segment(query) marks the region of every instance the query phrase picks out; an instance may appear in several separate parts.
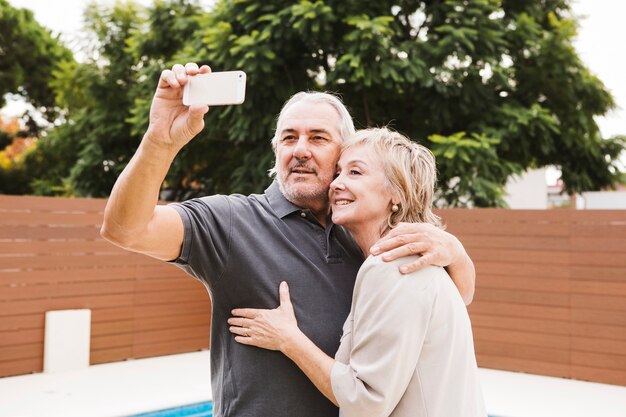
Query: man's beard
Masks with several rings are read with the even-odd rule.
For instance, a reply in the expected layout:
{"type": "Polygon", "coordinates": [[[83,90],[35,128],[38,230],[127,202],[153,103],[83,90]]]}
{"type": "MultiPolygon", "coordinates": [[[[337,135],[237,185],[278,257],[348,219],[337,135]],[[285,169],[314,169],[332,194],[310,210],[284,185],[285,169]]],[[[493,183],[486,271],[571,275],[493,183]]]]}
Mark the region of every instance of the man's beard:
{"type": "MultiPolygon", "coordinates": [[[[279,171],[276,178],[280,189],[284,196],[292,203],[302,208],[310,208],[313,206],[328,205],[329,201],[328,192],[328,186],[322,185],[328,183],[333,179],[329,178],[327,182],[322,178],[316,176],[317,181],[313,183],[308,183],[288,182],[284,180],[292,173],[291,169],[285,174],[279,171]]],[[[314,173],[317,175],[317,171],[314,173]]]]}

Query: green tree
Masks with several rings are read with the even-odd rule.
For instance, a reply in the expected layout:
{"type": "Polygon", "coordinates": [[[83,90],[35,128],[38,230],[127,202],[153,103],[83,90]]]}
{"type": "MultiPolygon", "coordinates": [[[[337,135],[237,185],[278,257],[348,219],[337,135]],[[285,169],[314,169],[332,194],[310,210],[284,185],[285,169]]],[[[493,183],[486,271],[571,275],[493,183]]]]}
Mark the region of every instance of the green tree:
{"type": "Polygon", "coordinates": [[[431,147],[438,157],[442,204],[449,205],[501,206],[502,188],[508,176],[530,167],[560,166],[568,192],[604,188],[624,179],[615,162],[624,145],[624,137],[602,138],[594,119],[615,106],[604,85],[583,65],[571,44],[577,28],[567,0],[437,0],[433,1],[305,0],[295,1],[219,0],[210,11],[203,11],[192,1],[156,2],[144,15],[139,7],[119,3],[112,8],[92,7],[90,29],[97,34],[100,59],[86,64],[67,64],[54,75],[58,103],[68,109],[68,125],[50,132],[50,148],[70,149],[73,160],[61,184],[81,195],[106,196],[115,178],[128,161],[147,126],[149,105],[160,71],[176,62],[208,63],[215,70],[242,69],[248,73],[247,99],[242,106],[212,108],[206,118],[208,128],[179,154],[165,182],[170,198],[180,199],[199,194],[260,191],[270,180],[265,174],[274,160],[269,144],[279,107],[292,93],[307,89],[336,91],[342,95],[360,127],[386,124],[431,147]]]}
{"type": "Polygon", "coordinates": [[[52,72],[60,62],[72,60],[72,53],[49,31],[36,22],[30,10],[13,8],[6,0],[0,0],[0,107],[4,106],[4,94],[11,93],[22,95],[25,99],[36,107],[41,109],[46,117],[50,120],[54,118],[56,114],[53,92],[49,84],[52,78],[52,72]]]}
{"type": "MultiPolygon", "coordinates": [[[[13,8],[6,0],[0,0],[0,107],[4,106],[6,93],[18,94],[35,107],[47,121],[53,121],[58,115],[59,109],[55,104],[54,91],[50,84],[53,78],[52,73],[62,62],[73,62],[72,52],[64,46],[62,42],[49,31],[36,22],[30,10],[13,8]]],[[[31,181],[42,171],[30,172],[27,167],[26,160],[31,151],[15,159],[0,154],[0,193],[19,194],[32,193],[31,181]]],[[[10,136],[5,132],[0,132],[0,151],[13,141],[14,136],[35,136],[40,134],[42,129],[31,114],[27,113],[22,118],[26,129],[10,136]]],[[[48,174],[44,172],[40,174],[44,177],[48,174]]]]}
{"type": "Polygon", "coordinates": [[[248,95],[244,106],[211,110],[206,121],[210,127],[182,158],[193,157],[193,178],[210,192],[230,190],[259,190],[269,181],[261,174],[272,165],[268,143],[276,115],[285,99],[299,90],[324,89],[341,93],[360,126],[389,124],[414,139],[429,144],[439,157],[441,195],[447,205],[502,206],[502,188],[509,176],[524,169],[555,164],[562,169],[567,191],[582,191],[610,186],[624,178],[616,166],[616,159],[624,146],[624,137],[603,139],[593,118],[614,107],[612,98],[604,86],[582,63],[571,44],[577,28],[567,0],[529,1],[459,0],[400,2],[390,1],[225,1],[218,1],[215,10],[203,16],[200,30],[177,59],[210,63],[215,70],[241,68],[248,72],[248,95]],[[461,147],[451,154],[451,145],[461,147]]]}
{"type": "MultiPolygon", "coordinates": [[[[201,19],[206,13],[195,1],[181,0],[155,1],[149,12],[144,31],[135,32],[128,40],[129,51],[132,52],[138,62],[138,78],[146,81],[136,85],[132,92],[134,99],[133,106],[130,110],[129,121],[132,125],[133,135],[140,139],[148,126],[148,115],[151,102],[161,71],[179,61],[174,58],[195,35],[200,28],[201,19]]],[[[201,195],[209,188],[197,181],[198,177],[195,173],[199,164],[212,152],[212,144],[200,141],[194,141],[194,146],[184,149],[171,168],[164,184],[165,191],[164,198],[175,200],[181,200],[201,195]]],[[[202,178],[206,184],[211,183],[213,178],[209,175],[202,178]]],[[[222,191],[230,192],[229,188],[222,191]]]]}
{"type": "Polygon", "coordinates": [[[62,63],[53,73],[52,85],[58,106],[67,110],[65,124],[51,130],[35,151],[27,156],[24,164],[33,175],[33,192],[45,195],[71,195],[101,197],[108,195],[117,177],[135,152],[148,120],[133,118],[133,112],[148,106],[160,73],[173,53],[179,50],[197,28],[197,16],[201,11],[195,4],[184,1],[158,1],[148,10],[133,2],[117,2],[112,7],[91,2],[85,11],[85,32],[92,38],[90,58],[81,63],[70,61],[62,63]],[[45,175],[50,169],[56,175],[45,175]]]}
{"type": "Polygon", "coordinates": [[[32,187],[35,194],[54,195],[104,196],[109,191],[117,176],[132,154],[137,143],[132,137],[130,125],[126,120],[132,103],[129,90],[137,83],[136,75],[132,68],[135,63],[134,57],[127,51],[126,42],[132,31],[137,30],[140,23],[140,7],[133,3],[117,3],[111,7],[104,7],[90,2],[84,15],[85,29],[91,38],[93,50],[84,63],[65,61],[53,71],[51,85],[55,93],[56,104],[66,110],[64,124],[51,130],[46,137],[41,139],[36,150],[25,157],[25,167],[33,176],[32,187]]]}
{"type": "Polygon", "coordinates": [[[4,149],[9,145],[11,144],[13,140],[13,136],[9,133],[3,130],[0,130],[0,151],[4,149]]]}

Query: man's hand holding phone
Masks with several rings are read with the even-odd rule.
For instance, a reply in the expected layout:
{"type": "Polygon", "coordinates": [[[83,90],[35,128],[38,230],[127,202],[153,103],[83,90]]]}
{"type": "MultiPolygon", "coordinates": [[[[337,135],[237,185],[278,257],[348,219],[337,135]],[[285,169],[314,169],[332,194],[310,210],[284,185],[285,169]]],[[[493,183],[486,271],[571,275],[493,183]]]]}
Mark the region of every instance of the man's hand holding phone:
{"type": "Polygon", "coordinates": [[[150,113],[150,123],[145,138],[156,145],[164,147],[175,154],[204,128],[204,116],[209,110],[209,106],[242,104],[245,97],[246,74],[242,71],[212,72],[209,66],[205,65],[199,66],[193,62],[185,65],[176,64],[170,69],[162,71],[152,103],[150,113]]]}
{"type": "Polygon", "coordinates": [[[184,86],[188,83],[189,77],[201,74],[207,74],[211,72],[210,66],[204,65],[200,67],[194,63],[187,63],[186,65],[176,64],[170,69],[164,70],[161,74],[151,106],[150,113],[150,123],[144,138],[157,145],[168,148],[175,154],[204,128],[204,116],[210,108],[205,104],[195,104],[187,107],[182,102],[184,86]]]}

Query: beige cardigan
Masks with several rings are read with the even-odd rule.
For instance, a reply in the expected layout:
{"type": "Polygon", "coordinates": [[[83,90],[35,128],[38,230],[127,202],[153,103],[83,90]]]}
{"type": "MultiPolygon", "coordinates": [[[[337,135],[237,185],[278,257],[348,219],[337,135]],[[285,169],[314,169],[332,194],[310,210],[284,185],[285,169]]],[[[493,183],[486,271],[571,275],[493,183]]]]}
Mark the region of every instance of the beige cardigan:
{"type": "Polygon", "coordinates": [[[465,306],[451,279],[443,268],[431,266],[408,275],[398,273],[398,265],[407,263],[407,258],[387,263],[376,257],[369,257],[359,271],[355,286],[351,311],[344,326],[344,331],[331,373],[332,389],[340,407],[340,415],[348,417],[392,416],[397,417],[485,417],[486,413],[478,378],[470,320],[465,306]]]}

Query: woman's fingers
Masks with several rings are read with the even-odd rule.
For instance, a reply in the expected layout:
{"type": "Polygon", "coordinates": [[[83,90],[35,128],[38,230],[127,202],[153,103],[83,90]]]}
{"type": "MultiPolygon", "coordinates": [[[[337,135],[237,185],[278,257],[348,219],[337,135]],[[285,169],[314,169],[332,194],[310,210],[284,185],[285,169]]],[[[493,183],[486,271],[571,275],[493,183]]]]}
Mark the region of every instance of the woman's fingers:
{"type": "Polygon", "coordinates": [[[234,326],[229,327],[230,332],[236,336],[234,338],[236,342],[247,345],[256,345],[252,337],[252,330],[249,328],[234,326]]]}
{"type": "Polygon", "coordinates": [[[254,323],[254,319],[259,315],[262,310],[254,309],[233,309],[232,314],[236,317],[231,317],[226,321],[230,325],[229,330],[232,333],[245,337],[250,337],[252,331],[251,327],[252,327],[254,323]]]}
{"type": "Polygon", "coordinates": [[[252,319],[248,319],[248,326],[246,326],[246,318],[238,317],[232,317],[227,320],[227,323],[231,325],[232,326],[245,327],[249,327],[250,324],[252,319]]]}
{"type": "Polygon", "coordinates": [[[227,320],[227,322],[232,328],[241,329],[247,329],[249,333],[236,333],[239,334],[245,335],[247,336],[254,326],[256,322],[255,319],[240,317],[232,317],[227,320]]]}
{"type": "Polygon", "coordinates": [[[254,324],[255,318],[259,316],[265,310],[259,309],[242,308],[238,309],[233,309],[231,312],[234,317],[230,317],[226,322],[230,325],[229,329],[231,333],[244,337],[250,337],[252,330],[251,328],[254,324]]]}
{"type": "Polygon", "coordinates": [[[231,310],[232,316],[226,321],[230,325],[229,330],[235,336],[235,340],[240,343],[264,348],[272,350],[280,350],[281,342],[292,327],[297,325],[293,308],[290,298],[289,288],[287,283],[283,281],[279,287],[279,294],[280,304],[278,308],[270,310],[264,309],[239,308],[231,310]]]}
{"type": "Polygon", "coordinates": [[[252,330],[251,326],[254,320],[238,317],[234,318],[229,318],[228,323],[230,324],[229,331],[236,336],[235,340],[240,341],[236,338],[246,339],[250,339],[252,335],[252,330]]]}
{"type": "Polygon", "coordinates": [[[249,337],[250,335],[251,330],[247,328],[235,326],[229,326],[229,331],[234,334],[237,335],[245,337],[249,337]]]}
{"type": "Polygon", "coordinates": [[[262,309],[243,308],[239,308],[237,309],[233,309],[231,312],[233,316],[253,319],[259,315],[264,310],[262,309]]]}
{"type": "Polygon", "coordinates": [[[236,336],[234,337],[235,341],[241,344],[247,345],[251,345],[256,346],[255,342],[250,337],[236,336]]]}

